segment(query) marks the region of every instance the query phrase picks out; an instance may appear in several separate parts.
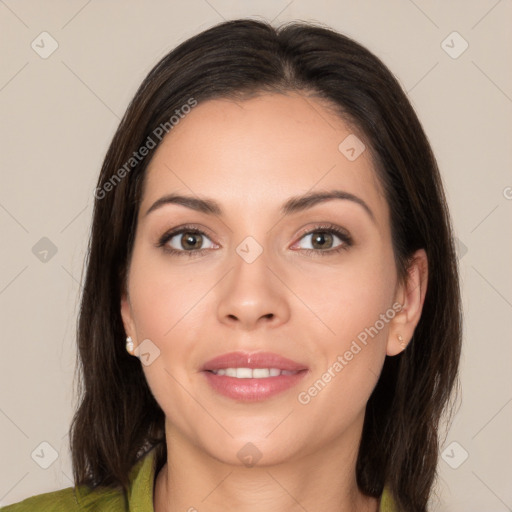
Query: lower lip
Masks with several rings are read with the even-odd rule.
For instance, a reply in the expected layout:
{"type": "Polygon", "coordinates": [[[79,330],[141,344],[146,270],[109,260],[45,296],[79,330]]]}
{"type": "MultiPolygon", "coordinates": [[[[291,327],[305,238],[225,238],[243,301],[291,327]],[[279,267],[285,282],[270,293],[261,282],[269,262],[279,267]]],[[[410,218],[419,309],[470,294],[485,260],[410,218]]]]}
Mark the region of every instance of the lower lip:
{"type": "Polygon", "coordinates": [[[227,397],[238,400],[247,401],[259,401],[267,399],[285,391],[295,386],[306,374],[308,370],[302,370],[297,373],[292,375],[280,375],[275,377],[261,378],[249,378],[241,379],[233,377],[224,376],[220,376],[208,371],[203,371],[210,386],[219,393],[227,397]]]}

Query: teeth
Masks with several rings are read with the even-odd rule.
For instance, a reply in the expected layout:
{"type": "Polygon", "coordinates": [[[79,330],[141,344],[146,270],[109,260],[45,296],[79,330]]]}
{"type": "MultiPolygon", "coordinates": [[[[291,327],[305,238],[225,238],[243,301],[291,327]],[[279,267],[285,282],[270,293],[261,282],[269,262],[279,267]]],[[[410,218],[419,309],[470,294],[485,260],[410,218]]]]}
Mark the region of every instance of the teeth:
{"type": "Polygon", "coordinates": [[[238,378],[261,378],[276,377],[280,375],[292,375],[297,373],[296,371],[292,371],[282,370],[275,368],[259,368],[255,369],[247,368],[228,368],[224,369],[212,370],[213,373],[220,376],[226,376],[238,378]]]}
{"type": "Polygon", "coordinates": [[[255,378],[268,378],[270,375],[270,370],[268,369],[253,369],[252,372],[252,377],[255,378]]]}

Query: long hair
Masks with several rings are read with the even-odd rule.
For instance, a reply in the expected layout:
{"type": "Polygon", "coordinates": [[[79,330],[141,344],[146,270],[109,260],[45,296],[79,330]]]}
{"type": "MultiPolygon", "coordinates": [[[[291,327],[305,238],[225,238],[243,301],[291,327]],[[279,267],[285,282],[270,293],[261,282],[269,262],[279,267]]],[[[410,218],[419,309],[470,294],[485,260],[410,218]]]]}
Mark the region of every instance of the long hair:
{"type": "Polygon", "coordinates": [[[106,154],[95,193],[94,211],[77,330],[78,405],[69,431],[75,485],[119,487],[126,491],[131,467],[152,448],[157,448],[159,468],[165,461],[164,414],[150,392],[140,362],[125,351],[125,333],[120,312],[120,302],[125,286],[146,169],[154,149],[142,157],[141,147],[160,144],[162,128],[169,133],[185,107],[215,98],[244,99],[266,92],[302,91],[320,98],[363,136],[390,208],[393,252],[399,279],[403,284],[413,252],[425,248],[429,263],[428,284],[422,314],[407,350],[396,356],[386,357],[382,374],[368,402],[356,467],[358,487],[364,494],[378,498],[387,484],[399,510],[425,512],[435,482],[439,448],[439,428],[444,412],[448,412],[458,379],[462,324],[458,270],[450,217],[436,160],[418,118],[396,79],[380,60],[357,42],[323,25],[293,21],[276,29],[264,21],[240,19],[221,23],[186,40],[160,60],[143,81],[123,117],[106,154]]]}

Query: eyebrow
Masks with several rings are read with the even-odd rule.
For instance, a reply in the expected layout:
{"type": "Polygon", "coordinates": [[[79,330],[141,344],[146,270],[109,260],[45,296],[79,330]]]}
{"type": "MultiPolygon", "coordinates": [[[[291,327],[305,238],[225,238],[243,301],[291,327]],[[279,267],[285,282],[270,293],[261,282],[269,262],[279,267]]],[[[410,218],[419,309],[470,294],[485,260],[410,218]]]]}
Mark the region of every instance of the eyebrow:
{"type": "MultiPolygon", "coordinates": [[[[321,203],[334,199],[351,201],[361,206],[375,223],[376,219],[372,211],[365,201],[358,197],[348,192],[340,190],[331,190],[331,191],[308,193],[304,195],[291,197],[281,206],[281,214],[284,216],[303,211],[321,203]]],[[[211,215],[222,216],[222,209],[218,203],[213,199],[203,198],[174,194],[168,194],[156,200],[144,215],[146,216],[152,212],[168,204],[177,204],[199,212],[211,215]]]]}

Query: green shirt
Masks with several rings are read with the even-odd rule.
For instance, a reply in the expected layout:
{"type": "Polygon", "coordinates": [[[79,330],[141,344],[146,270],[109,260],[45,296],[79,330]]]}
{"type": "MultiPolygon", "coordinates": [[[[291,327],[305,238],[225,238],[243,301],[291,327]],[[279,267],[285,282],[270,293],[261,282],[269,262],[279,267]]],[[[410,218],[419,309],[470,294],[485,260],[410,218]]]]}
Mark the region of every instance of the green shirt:
{"type": "MultiPolygon", "coordinates": [[[[0,512],[74,512],[78,511],[87,512],[103,511],[108,512],[154,512],[153,503],[153,492],[155,476],[156,451],[153,449],[134,465],[130,473],[130,484],[127,498],[123,495],[122,490],[103,487],[91,491],[85,486],[80,486],[75,495],[75,487],[70,487],[56,491],[33,496],[17,503],[0,508],[0,512]]],[[[393,501],[386,486],[380,500],[379,512],[394,512],[393,501]]]]}

